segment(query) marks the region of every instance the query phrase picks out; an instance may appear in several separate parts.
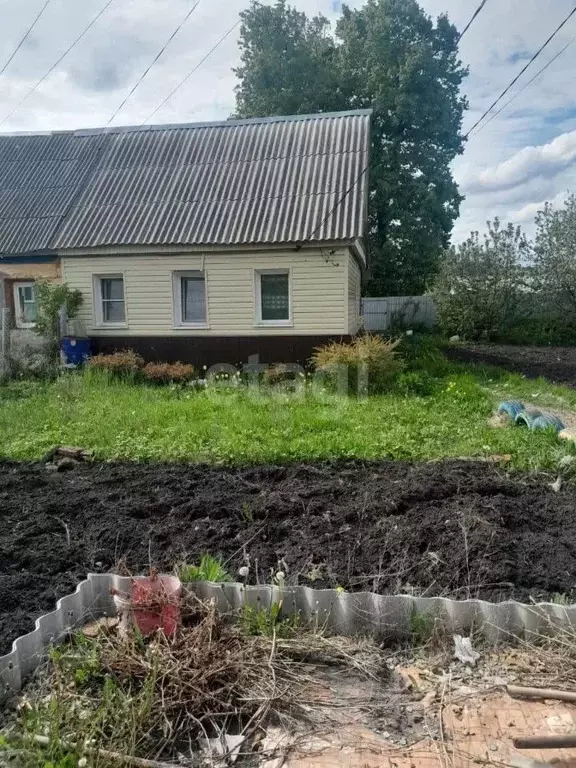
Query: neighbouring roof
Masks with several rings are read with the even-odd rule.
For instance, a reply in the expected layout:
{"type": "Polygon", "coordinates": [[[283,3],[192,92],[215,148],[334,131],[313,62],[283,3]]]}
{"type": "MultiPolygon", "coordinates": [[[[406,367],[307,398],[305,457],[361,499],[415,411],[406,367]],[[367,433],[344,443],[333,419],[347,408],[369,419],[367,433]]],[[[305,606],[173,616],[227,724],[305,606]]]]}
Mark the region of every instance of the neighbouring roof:
{"type": "Polygon", "coordinates": [[[370,132],[370,110],[352,112],[207,123],[86,130],[62,133],[0,135],[0,253],[9,254],[102,246],[171,244],[208,245],[302,243],[308,241],[352,240],[365,234],[370,132]]]}

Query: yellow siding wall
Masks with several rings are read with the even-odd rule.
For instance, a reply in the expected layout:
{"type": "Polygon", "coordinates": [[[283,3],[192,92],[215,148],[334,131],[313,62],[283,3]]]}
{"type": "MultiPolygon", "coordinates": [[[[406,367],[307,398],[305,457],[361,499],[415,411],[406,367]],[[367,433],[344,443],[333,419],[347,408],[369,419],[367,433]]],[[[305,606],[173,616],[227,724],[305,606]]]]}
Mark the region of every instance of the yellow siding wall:
{"type": "Polygon", "coordinates": [[[185,255],[170,253],[106,256],[62,256],[63,280],[83,293],[84,301],[79,316],[89,335],[178,336],[219,336],[321,334],[348,334],[348,249],[342,249],[332,254],[328,263],[319,250],[303,250],[296,252],[266,251],[192,254],[185,255]],[[255,322],[254,270],[290,268],[293,325],[286,327],[260,327],[255,322]],[[172,271],[205,270],[209,329],[173,328],[172,271]],[[93,299],[93,275],[123,273],[127,316],[127,328],[99,328],[95,326],[93,299]]]}
{"type": "Polygon", "coordinates": [[[359,330],[361,326],[360,306],[361,286],[361,272],[357,261],[353,255],[348,253],[348,334],[356,334],[359,330]]]}

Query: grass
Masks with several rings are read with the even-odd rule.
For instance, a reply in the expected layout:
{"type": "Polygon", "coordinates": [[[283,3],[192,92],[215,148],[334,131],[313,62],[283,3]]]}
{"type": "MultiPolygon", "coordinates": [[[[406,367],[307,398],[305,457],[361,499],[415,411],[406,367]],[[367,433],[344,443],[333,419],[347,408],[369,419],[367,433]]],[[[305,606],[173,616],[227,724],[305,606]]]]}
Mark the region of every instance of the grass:
{"type": "Polygon", "coordinates": [[[216,558],[207,553],[201,555],[200,561],[198,565],[194,564],[181,563],[176,566],[176,573],[181,582],[205,581],[216,583],[227,582],[231,581],[231,577],[224,564],[221,558],[216,558]]]}
{"type": "Polygon", "coordinates": [[[489,368],[448,363],[439,353],[433,341],[409,343],[405,350],[410,375],[398,391],[363,399],[341,396],[311,387],[303,394],[241,388],[209,388],[204,392],[181,387],[161,388],[105,379],[96,375],[66,375],[53,382],[17,382],[0,387],[0,456],[20,460],[40,458],[55,444],[77,445],[92,451],[97,459],[165,460],[234,464],[346,458],[412,460],[510,455],[512,466],[531,469],[554,469],[566,454],[576,454],[574,448],[547,431],[534,433],[519,429],[495,429],[487,424],[497,402],[505,397],[532,400],[543,406],[576,407],[576,391],[489,368]]]}
{"type": "Polygon", "coordinates": [[[203,764],[214,764],[198,741],[224,732],[243,734],[248,750],[255,734],[280,720],[286,727],[327,723],[325,690],[317,660],[337,674],[354,673],[360,687],[379,678],[385,668],[385,652],[371,640],[330,636],[291,617],[282,618],[278,602],[269,609],[246,609],[238,615],[218,612],[213,600],[202,601],[190,595],[184,604],[184,622],[170,638],[158,633],[146,638],[131,625],[124,630],[102,626],[93,637],[75,633],[66,643],[51,649],[49,663],[35,671],[16,707],[6,711],[0,731],[0,764],[41,768],[63,768],[141,765],[174,765],[190,753],[203,764]],[[310,685],[317,676],[320,685],[310,685]],[[13,755],[21,761],[12,763],[13,755]]]}

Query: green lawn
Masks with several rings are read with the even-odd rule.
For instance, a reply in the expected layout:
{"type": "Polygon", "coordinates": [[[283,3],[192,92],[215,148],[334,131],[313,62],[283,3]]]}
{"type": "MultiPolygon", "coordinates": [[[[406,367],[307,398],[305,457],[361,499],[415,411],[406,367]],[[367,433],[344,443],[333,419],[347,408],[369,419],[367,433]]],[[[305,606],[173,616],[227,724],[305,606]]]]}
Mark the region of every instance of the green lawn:
{"type": "Polygon", "coordinates": [[[234,463],[277,462],[312,459],[351,458],[434,459],[448,457],[485,457],[510,453],[513,466],[535,469],[557,467],[563,456],[576,453],[574,447],[546,432],[532,433],[519,428],[497,429],[489,426],[487,420],[499,400],[505,397],[538,398],[539,405],[576,406],[576,391],[488,369],[442,364],[434,354],[409,361],[411,371],[431,371],[435,378],[434,391],[429,397],[399,392],[362,399],[348,398],[313,389],[301,394],[214,388],[200,393],[191,389],[159,388],[120,382],[110,383],[95,376],[67,375],[54,382],[18,382],[0,387],[0,455],[16,459],[38,459],[55,444],[69,444],[91,449],[100,459],[175,460],[234,463]]]}

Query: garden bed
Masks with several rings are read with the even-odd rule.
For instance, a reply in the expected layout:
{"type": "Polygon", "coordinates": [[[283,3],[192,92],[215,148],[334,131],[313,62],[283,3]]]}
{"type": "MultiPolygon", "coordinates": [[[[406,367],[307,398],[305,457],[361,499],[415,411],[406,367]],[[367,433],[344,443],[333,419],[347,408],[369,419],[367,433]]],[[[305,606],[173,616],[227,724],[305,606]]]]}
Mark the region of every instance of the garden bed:
{"type": "Polygon", "coordinates": [[[455,346],[447,347],[444,351],[447,357],[451,360],[459,362],[492,365],[523,374],[530,378],[544,377],[551,381],[576,387],[576,347],[517,346],[513,345],[479,344],[467,344],[463,346],[455,346]]]}
{"type": "Polygon", "coordinates": [[[556,493],[550,486],[551,477],[536,477],[518,473],[508,476],[498,467],[485,462],[452,461],[420,464],[397,462],[346,462],[236,469],[193,465],[86,463],[67,473],[52,473],[42,463],[0,463],[0,654],[9,650],[12,640],[31,629],[36,616],[53,608],[57,598],[71,591],[88,571],[107,571],[122,562],[130,571],[143,571],[151,563],[166,570],[184,558],[191,562],[204,550],[223,555],[233,576],[243,563],[243,550],[250,556],[252,580],[268,581],[270,568],[284,568],[288,583],[361,590],[494,599],[546,599],[557,593],[568,595],[573,587],[576,538],[573,486],[567,483],[556,493]]]}

